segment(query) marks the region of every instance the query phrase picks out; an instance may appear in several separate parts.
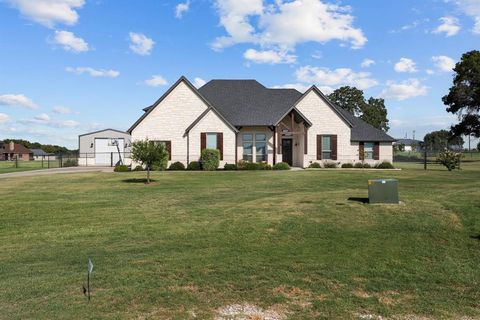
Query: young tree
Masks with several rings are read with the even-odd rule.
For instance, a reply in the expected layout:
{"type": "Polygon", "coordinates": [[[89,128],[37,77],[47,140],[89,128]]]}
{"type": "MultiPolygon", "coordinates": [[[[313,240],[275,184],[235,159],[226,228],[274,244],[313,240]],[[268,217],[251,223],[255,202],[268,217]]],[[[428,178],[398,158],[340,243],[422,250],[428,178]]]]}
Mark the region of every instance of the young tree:
{"type": "Polygon", "coordinates": [[[165,159],[169,160],[168,159],[168,153],[165,146],[156,142],[147,140],[141,140],[132,142],[132,160],[140,163],[146,167],[147,173],[147,184],[150,183],[150,171],[153,165],[157,163],[165,163],[166,167],[165,159]]]}
{"type": "Polygon", "coordinates": [[[480,138],[480,51],[474,50],[464,54],[453,70],[455,71],[455,76],[453,82],[453,86],[449,89],[449,93],[441,99],[447,107],[446,111],[458,115],[461,120],[460,123],[451,128],[453,134],[457,136],[472,134],[480,138]]]}

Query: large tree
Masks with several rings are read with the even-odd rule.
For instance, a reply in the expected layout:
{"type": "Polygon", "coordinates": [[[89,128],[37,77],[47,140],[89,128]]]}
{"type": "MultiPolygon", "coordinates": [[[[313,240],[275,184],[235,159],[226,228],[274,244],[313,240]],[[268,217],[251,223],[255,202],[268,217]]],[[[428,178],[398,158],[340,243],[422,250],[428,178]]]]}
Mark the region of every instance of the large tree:
{"type": "Polygon", "coordinates": [[[466,53],[462,55],[461,61],[457,63],[454,69],[455,73],[453,85],[449,90],[449,94],[442,98],[444,104],[448,106],[446,111],[458,115],[461,122],[451,128],[453,134],[458,136],[463,135],[468,135],[472,134],[480,138],[480,51],[475,50],[466,53]]]}
{"type": "Polygon", "coordinates": [[[464,143],[462,136],[455,136],[450,132],[446,130],[440,130],[438,131],[434,131],[425,135],[424,140],[425,147],[430,151],[442,151],[449,148],[449,147],[454,146],[461,148],[464,143]]]}
{"type": "Polygon", "coordinates": [[[344,86],[336,90],[328,96],[329,100],[338,106],[348,111],[354,115],[359,117],[363,120],[376,128],[386,131],[389,131],[387,112],[384,99],[378,99],[371,97],[366,101],[363,91],[354,87],[344,86]]]}

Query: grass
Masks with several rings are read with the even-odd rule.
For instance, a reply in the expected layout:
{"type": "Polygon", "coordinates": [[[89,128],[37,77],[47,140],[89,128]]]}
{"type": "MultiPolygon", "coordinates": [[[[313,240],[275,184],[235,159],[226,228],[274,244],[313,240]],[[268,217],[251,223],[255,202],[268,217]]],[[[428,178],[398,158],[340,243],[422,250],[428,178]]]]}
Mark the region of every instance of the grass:
{"type": "Polygon", "coordinates": [[[207,172],[175,172],[153,173],[155,182],[149,186],[137,182],[144,178],[144,172],[120,173],[93,173],[5,179],[0,187],[2,210],[0,214],[0,313],[1,319],[65,319],[69,318],[104,319],[210,319],[216,316],[219,308],[234,304],[249,304],[276,311],[289,319],[347,319],[375,315],[400,319],[480,317],[480,162],[465,163],[462,171],[448,172],[440,167],[427,171],[412,168],[399,171],[207,172]],[[367,197],[366,185],[368,178],[399,178],[402,205],[369,205],[347,199],[367,197]],[[92,301],[87,305],[81,289],[85,281],[86,264],[89,258],[93,260],[92,301]]]}
{"type": "MultiPolygon", "coordinates": [[[[18,162],[14,161],[0,161],[0,174],[5,173],[25,171],[44,169],[49,168],[47,159],[42,164],[42,160],[30,161],[19,161],[18,162]]],[[[59,160],[50,160],[50,168],[54,168],[59,167],[59,160]]]]}

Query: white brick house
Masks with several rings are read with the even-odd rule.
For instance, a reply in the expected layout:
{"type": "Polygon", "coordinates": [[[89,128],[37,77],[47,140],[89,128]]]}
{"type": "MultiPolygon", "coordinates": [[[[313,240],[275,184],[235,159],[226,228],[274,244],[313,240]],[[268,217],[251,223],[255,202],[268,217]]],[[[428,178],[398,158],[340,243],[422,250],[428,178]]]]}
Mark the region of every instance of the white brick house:
{"type": "Polygon", "coordinates": [[[392,161],[394,139],[382,131],[375,128],[333,104],[323,95],[317,87],[313,86],[303,94],[293,89],[269,89],[254,80],[212,80],[199,89],[195,88],[185,77],[181,77],[164,95],[151,106],[144,109],[145,113],[138,119],[128,131],[131,135],[133,141],[146,139],[165,142],[169,151],[171,162],[179,161],[187,164],[192,161],[199,161],[201,149],[210,148],[220,149],[222,166],[226,163],[235,163],[241,160],[274,164],[283,161],[298,167],[307,167],[310,163],[330,161],[341,163],[392,161]]]}

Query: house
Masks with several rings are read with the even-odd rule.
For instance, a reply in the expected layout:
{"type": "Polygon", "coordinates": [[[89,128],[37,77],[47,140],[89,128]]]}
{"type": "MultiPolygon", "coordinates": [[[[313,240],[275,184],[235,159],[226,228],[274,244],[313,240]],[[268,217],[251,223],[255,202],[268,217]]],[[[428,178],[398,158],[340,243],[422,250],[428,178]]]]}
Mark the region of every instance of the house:
{"type": "Polygon", "coordinates": [[[31,159],[29,160],[37,160],[48,159],[48,157],[53,156],[55,155],[52,153],[48,153],[41,149],[30,149],[31,155],[31,159]]]}
{"type": "Polygon", "coordinates": [[[206,148],[219,149],[221,158],[221,166],[227,163],[235,163],[241,160],[274,164],[282,161],[297,167],[306,167],[313,162],[333,161],[339,163],[364,161],[371,163],[382,161],[392,162],[394,139],[382,131],[373,127],[346,111],[331,103],[317,87],[313,86],[303,94],[294,89],[269,89],[254,80],[212,80],[197,90],[186,77],[182,77],[152,105],[144,109],[144,113],[127,132],[131,134],[133,141],[147,139],[165,143],[170,151],[170,161],[179,161],[186,164],[192,161],[198,161],[202,150],[206,148]]]}
{"type": "Polygon", "coordinates": [[[409,152],[414,151],[420,151],[423,145],[423,141],[412,139],[405,138],[403,139],[397,139],[394,143],[395,146],[398,146],[399,150],[409,152]],[[403,150],[400,150],[400,148],[403,148],[403,150]]]}
{"type": "Polygon", "coordinates": [[[21,160],[28,161],[32,158],[32,153],[29,149],[24,146],[20,144],[17,144],[12,141],[8,143],[0,142],[0,160],[21,160]]]}
{"type": "Polygon", "coordinates": [[[83,134],[79,136],[79,155],[78,164],[81,166],[93,165],[108,166],[113,166],[120,162],[126,164],[130,164],[131,139],[129,133],[114,129],[105,129],[97,131],[83,134]]]}

